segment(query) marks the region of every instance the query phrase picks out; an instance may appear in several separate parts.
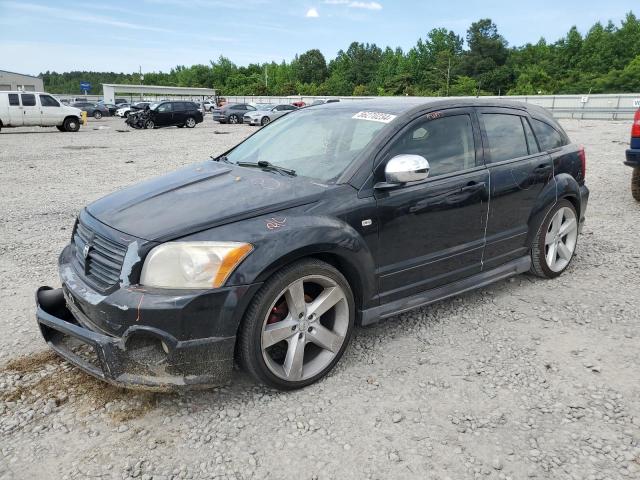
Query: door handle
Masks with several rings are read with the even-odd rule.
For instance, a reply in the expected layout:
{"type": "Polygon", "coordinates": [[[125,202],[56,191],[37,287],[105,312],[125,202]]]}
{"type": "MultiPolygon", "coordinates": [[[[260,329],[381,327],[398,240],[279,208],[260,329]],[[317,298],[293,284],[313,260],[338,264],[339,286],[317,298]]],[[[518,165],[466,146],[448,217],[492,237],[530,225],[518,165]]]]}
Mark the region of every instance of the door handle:
{"type": "Polygon", "coordinates": [[[461,189],[461,192],[473,192],[481,190],[485,188],[486,184],[485,182],[469,182],[469,184],[461,189]]]}
{"type": "Polygon", "coordinates": [[[543,165],[540,165],[534,169],[534,172],[539,173],[544,173],[548,172],[553,168],[549,165],[543,165]]]}

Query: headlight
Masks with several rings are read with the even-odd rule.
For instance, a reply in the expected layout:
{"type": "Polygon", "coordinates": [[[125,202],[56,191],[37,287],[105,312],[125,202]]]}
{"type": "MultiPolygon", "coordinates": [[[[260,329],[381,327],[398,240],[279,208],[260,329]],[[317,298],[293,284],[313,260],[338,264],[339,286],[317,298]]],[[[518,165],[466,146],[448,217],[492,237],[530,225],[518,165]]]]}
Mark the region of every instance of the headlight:
{"type": "Polygon", "coordinates": [[[233,271],[254,248],[251,244],[235,242],[169,242],[153,248],[145,260],[142,270],[140,283],[145,286],[176,289],[191,288],[198,289],[217,288],[223,285],[233,271]]]}

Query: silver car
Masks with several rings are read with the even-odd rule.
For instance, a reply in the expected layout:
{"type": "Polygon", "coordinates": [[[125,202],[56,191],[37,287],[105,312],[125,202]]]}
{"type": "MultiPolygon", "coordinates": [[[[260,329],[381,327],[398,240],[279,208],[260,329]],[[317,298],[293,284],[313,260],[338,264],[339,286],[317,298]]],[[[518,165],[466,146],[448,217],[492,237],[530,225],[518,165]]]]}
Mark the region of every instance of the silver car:
{"type": "Polygon", "coordinates": [[[248,125],[263,126],[280,117],[297,109],[294,105],[286,104],[277,105],[267,104],[258,104],[255,111],[250,111],[243,116],[243,122],[248,125]]]}

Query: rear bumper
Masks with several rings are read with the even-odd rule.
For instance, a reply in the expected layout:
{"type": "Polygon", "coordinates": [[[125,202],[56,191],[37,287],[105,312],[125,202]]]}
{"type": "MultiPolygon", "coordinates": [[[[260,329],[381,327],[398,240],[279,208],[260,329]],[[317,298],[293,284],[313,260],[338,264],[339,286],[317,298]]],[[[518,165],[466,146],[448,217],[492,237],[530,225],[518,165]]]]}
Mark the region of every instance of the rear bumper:
{"type": "Polygon", "coordinates": [[[44,339],[53,350],[69,362],[91,375],[114,385],[123,387],[165,391],[197,386],[213,386],[227,383],[232,373],[235,337],[208,338],[186,341],[178,341],[171,335],[156,328],[147,328],[143,339],[128,335],[121,337],[112,336],[86,328],[77,321],[65,300],[62,289],[53,289],[41,286],[36,293],[36,318],[44,339]]]}
{"type": "Polygon", "coordinates": [[[631,167],[636,168],[640,167],[640,149],[626,149],[626,159],[624,162],[624,164],[631,167]]]}

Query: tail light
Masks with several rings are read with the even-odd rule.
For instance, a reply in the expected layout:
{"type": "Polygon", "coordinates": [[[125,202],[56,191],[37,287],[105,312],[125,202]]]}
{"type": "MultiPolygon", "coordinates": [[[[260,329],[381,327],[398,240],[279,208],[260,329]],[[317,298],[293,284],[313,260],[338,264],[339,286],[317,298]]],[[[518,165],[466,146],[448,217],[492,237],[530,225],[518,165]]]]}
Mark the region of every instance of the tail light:
{"type": "Polygon", "coordinates": [[[578,155],[581,161],[582,177],[584,180],[586,177],[586,154],[583,146],[581,146],[578,152],[578,155]]]}
{"type": "Polygon", "coordinates": [[[638,110],[637,110],[634,117],[634,121],[632,127],[631,136],[633,137],[640,138],[640,109],[638,110]]]}

